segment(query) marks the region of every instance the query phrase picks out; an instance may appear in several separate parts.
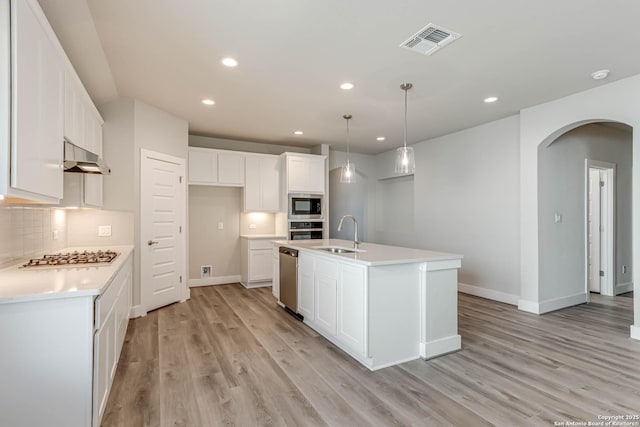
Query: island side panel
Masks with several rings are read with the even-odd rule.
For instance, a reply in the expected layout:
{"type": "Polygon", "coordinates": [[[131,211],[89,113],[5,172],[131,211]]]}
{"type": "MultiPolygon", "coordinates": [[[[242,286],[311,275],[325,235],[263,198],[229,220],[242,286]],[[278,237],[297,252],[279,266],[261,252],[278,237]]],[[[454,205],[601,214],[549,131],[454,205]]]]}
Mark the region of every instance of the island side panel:
{"type": "Polygon", "coordinates": [[[461,338],[458,332],[458,318],[457,273],[460,265],[459,261],[452,265],[451,261],[436,263],[425,263],[421,269],[421,323],[420,356],[426,359],[432,358],[461,349],[461,338]]]}
{"type": "Polygon", "coordinates": [[[378,369],[419,358],[420,328],[420,264],[400,264],[399,265],[369,266],[369,328],[368,354],[372,361],[371,370],[378,369]]]}

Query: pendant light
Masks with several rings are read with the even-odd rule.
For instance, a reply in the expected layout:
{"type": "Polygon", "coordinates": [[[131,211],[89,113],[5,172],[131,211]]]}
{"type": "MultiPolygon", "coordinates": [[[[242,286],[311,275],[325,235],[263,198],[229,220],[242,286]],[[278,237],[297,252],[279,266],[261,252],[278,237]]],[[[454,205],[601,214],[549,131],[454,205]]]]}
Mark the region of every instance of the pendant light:
{"type": "Polygon", "coordinates": [[[340,183],[355,183],[356,177],[356,172],[354,163],[350,161],[350,142],[349,121],[353,116],[349,114],[346,114],[342,117],[346,120],[347,138],[347,153],[346,162],[343,163],[341,168],[340,183]]]}
{"type": "Polygon", "coordinates": [[[415,164],[414,151],[413,147],[407,147],[407,91],[412,88],[412,83],[404,83],[399,86],[405,92],[404,103],[404,142],[403,147],[399,147],[396,152],[395,173],[400,174],[413,174],[415,171],[415,164]]]}

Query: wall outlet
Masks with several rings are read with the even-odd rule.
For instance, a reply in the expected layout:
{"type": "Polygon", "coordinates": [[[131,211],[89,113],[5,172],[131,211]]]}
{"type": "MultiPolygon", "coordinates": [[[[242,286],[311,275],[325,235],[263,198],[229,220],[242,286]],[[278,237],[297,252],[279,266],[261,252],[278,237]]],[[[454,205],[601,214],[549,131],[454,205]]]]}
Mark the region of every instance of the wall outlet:
{"type": "Polygon", "coordinates": [[[218,222],[217,226],[218,230],[223,230],[224,228],[224,224],[221,220],[220,222],[218,222]]]}
{"type": "Polygon", "coordinates": [[[204,265],[202,266],[201,267],[201,278],[207,278],[211,277],[212,267],[211,265],[204,265]]]}
{"type": "Polygon", "coordinates": [[[53,230],[51,236],[52,240],[58,240],[59,236],[59,231],[57,230],[53,230]]]}
{"type": "Polygon", "coordinates": [[[627,266],[626,265],[622,265],[622,274],[626,274],[627,270],[627,266]]]}
{"type": "Polygon", "coordinates": [[[257,228],[256,224],[249,224],[249,229],[255,229],[257,228]]]}
{"type": "Polygon", "coordinates": [[[562,223],[562,214],[556,212],[554,218],[555,223],[562,223]]]}
{"type": "Polygon", "coordinates": [[[100,226],[98,226],[98,236],[101,237],[108,237],[112,235],[111,225],[102,225],[100,226]]]}

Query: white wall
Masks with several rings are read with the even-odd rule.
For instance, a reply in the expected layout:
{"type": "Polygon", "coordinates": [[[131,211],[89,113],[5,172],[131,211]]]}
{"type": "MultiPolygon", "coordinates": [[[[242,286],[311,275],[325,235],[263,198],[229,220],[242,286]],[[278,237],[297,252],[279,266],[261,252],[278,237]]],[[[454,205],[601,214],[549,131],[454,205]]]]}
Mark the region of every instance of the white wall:
{"type": "Polygon", "coordinates": [[[189,245],[189,280],[201,280],[201,265],[212,265],[211,276],[215,278],[237,276],[241,275],[241,264],[240,235],[271,234],[275,233],[275,213],[242,213],[242,189],[234,187],[200,186],[190,185],[189,190],[189,228],[190,232],[189,245]],[[223,222],[223,230],[218,229],[218,222],[223,222]],[[252,224],[256,224],[255,230],[248,227],[252,224]]]}
{"type": "Polygon", "coordinates": [[[585,179],[585,159],[597,160],[616,164],[616,266],[606,274],[614,274],[614,283],[631,283],[631,272],[621,273],[622,265],[631,266],[631,158],[632,152],[631,133],[596,124],[590,124],[575,129],[561,136],[550,145],[541,144],[538,149],[539,253],[539,280],[548,285],[540,289],[541,300],[552,300],[581,294],[586,301],[585,279],[586,275],[585,256],[585,179]],[[555,223],[555,213],[562,214],[562,222],[555,223]]]}
{"type": "Polygon", "coordinates": [[[353,239],[353,224],[347,222],[341,232],[337,231],[338,222],[343,215],[350,214],[354,215],[358,221],[359,231],[359,237],[361,241],[375,241],[376,237],[375,231],[376,191],[376,167],[375,156],[371,155],[350,153],[350,161],[354,162],[357,174],[355,184],[348,184],[340,183],[341,164],[346,161],[346,152],[331,150],[329,154],[329,205],[330,213],[329,234],[331,238],[353,239]]]}
{"type": "Polygon", "coordinates": [[[67,234],[68,246],[100,246],[133,245],[134,227],[134,216],[132,212],[120,211],[113,211],[90,209],[84,209],[80,210],[67,210],[67,234]],[[98,226],[103,226],[106,225],[111,226],[111,236],[106,237],[98,236],[98,226]]]}
{"type": "Polygon", "coordinates": [[[116,210],[134,212],[134,245],[133,302],[134,306],[140,304],[140,163],[140,152],[142,148],[185,159],[188,152],[188,122],[135,99],[122,98],[99,107],[105,123],[103,134],[104,141],[103,148],[104,157],[112,169],[112,174],[104,179],[104,198],[103,207],[108,210],[116,210]]]}
{"type": "MultiPolygon", "coordinates": [[[[640,114],[640,74],[632,77],[607,84],[544,104],[522,110],[520,116],[520,178],[521,216],[520,220],[521,234],[521,299],[518,304],[520,309],[536,313],[541,313],[573,304],[573,301],[543,300],[541,289],[547,285],[539,279],[538,203],[538,160],[537,151],[540,144],[555,140],[558,136],[574,128],[589,123],[605,121],[617,121],[633,127],[633,159],[632,188],[633,212],[640,212],[640,131],[640,114]]],[[[634,286],[634,307],[635,325],[632,329],[632,336],[640,338],[640,274],[636,268],[632,271],[634,286]]],[[[632,223],[633,266],[640,265],[640,215],[634,214],[632,223]]]]}
{"type": "MultiPolygon", "coordinates": [[[[519,294],[519,223],[518,140],[519,124],[517,115],[507,118],[423,142],[414,145],[416,164],[416,170],[413,182],[414,192],[413,237],[407,239],[409,244],[421,248],[464,254],[459,277],[463,290],[514,304],[519,294]]],[[[380,157],[390,170],[393,166],[394,151],[380,157]]],[[[380,164],[378,169],[388,174],[380,164]]]]}
{"type": "Polygon", "coordinates": [[[310,149],[305,147],[298,147],[285,145],[261,143],[220,138],[193,135],[189,135],[189,146],[239,151],[278,155],[287,152],[293,152],[310,153],[310,149]]]}
{"type": "MultiPolygon", "coordinates": [[[[357,195],[355,199],[367,205],[364,215],[368,219],[369,241],[380,243],[464,254],[460,276],[461,290],[513,304],[517,303],[519,292],[519,140],[519,118],[515,116],[415,144],[416,168],[415,176],[389,178],[396,176],[394,172],[395,149],[375,156],[352,155],[357,169],[370,190],[368,196],[357,195]]],[[[348,190],[343,190],[340,184],[332,180],[331,197],[333,210],[341,212],[351,209],[348,190]]],[[[337,168],[344,159],[344,153],[332,152],[330,167],[337,168]]]]}

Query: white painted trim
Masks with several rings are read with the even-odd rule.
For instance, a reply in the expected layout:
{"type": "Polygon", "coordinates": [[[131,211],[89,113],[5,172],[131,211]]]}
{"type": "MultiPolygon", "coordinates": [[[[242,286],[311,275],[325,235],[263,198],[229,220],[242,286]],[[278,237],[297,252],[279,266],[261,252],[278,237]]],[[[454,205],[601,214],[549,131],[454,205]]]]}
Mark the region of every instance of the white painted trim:
{"type": "Polygon", "coordinates": [[[411,356],[411,357],[404,359],[400,359],[400,360],[387,363],[379,365],[376,365],[369,368],[371,371],[375,371],[392,366],[408,362],[419,359],[421,357],[419,356],[411,356]]]}
{"type": "Polygon", "coordinates": [[[633,291],[633,282],[629,282],[625,283],[622,283],[616,284],[615,289],[615,295],[617,295],[633,291]]]}
{"type": "Polygon", "coordinates": [[[630,328],[630,337],[633,339],[640,340],[640,325],[631,325],[630,328]]]}
{"type": "Polygon", "coordinates": [[[500,302],[512,305],[518,305],[519,295],[510,294],[474,285],[467,284],[463,283],[458,283],[458,291],[464,293],[500,302]]]}
{"type": "Polygon", "coordinates": [[[583,292],[577,294],[556,298],[549,300],[541,301],[539,305],[539,314],[542,314],[572,306],[588,302],[587,293],[583,292]]]}
{"type": "Polygon", "coordinates": [[[268,287],[272,286],[272,282],[273,281],[269,280],[267,281],[253,282],[247,283],[240,281],[240,282],[244,287],[248,289],[264,287],[268,287]]]}
{"type": "Polygon", "coordinates": [[[427,342],[420,342],[420,356],[425,359],[430,359],[442,355],[456,351],[461,349],[461,335],[454,335],[427,342]]]}
{"type": "Polygon", "coordinates": [[[241,280],[241,275],[231,275],[229,276],[219,276],[211,277],[203,279],[188,279],[188,288],[194,287],[207,286],[224,284],[237,283],[241,280]]]}
{"type": "Polygon", "coordinates": [[[131,307],[130,314],[130,318],[134,318],[143,317],[147,315],[147,313],[143,308],[141,305],[136,305],[131,307]]]}
{"type": "Polygon", "coordinates": [[[540,311],[539,303],[538,302],[521,299],[519,299],[517,304],[518,306],[518,310],[530,313],[537,314],[541,314],[540,311]]]}
{"type": "Polygon", "coordinates": [[[421,271],[435,271],[444,270],[457,269],[461,268],[461,259],[451,259],[447,260],[429,261],[421,264],[420,267],[421,271]]]}

